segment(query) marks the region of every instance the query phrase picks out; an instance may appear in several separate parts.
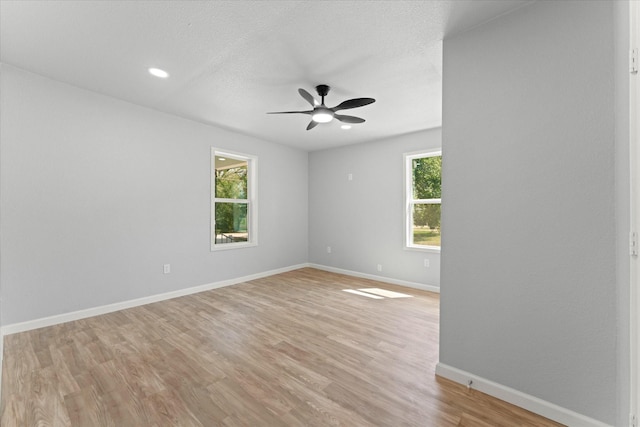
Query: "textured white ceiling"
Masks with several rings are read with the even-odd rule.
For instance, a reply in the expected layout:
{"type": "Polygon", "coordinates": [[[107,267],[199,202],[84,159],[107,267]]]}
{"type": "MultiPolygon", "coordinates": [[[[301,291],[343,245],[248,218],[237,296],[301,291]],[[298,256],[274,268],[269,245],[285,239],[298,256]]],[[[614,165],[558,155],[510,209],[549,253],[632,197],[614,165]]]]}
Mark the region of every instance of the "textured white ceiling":
{"type": "Polygon", "coordinates": [[[526,4],[528,0],[378,1],[76,1],[69,0],[22,1],[0,0],[0,61],[84,88],[169,113],[307,150],[313,150],[377,139],[439,126],[441,122],[442,40],[445,35],[462,31],[526,4]],[[374,97],[377,103],[343,112],[367,119],[346,132],[336,121],[306,131],[309,115],[266,115],[268,111],[306,110],[310,107],[296,92],[300,87],[315,95],[314,86],[327,83],[332,88],[325,101],[330,107],[350,98],[374,97]],[[152,66],[167,70],[172,75],[166,81],[151,77],[146,70],[152,66]]]}

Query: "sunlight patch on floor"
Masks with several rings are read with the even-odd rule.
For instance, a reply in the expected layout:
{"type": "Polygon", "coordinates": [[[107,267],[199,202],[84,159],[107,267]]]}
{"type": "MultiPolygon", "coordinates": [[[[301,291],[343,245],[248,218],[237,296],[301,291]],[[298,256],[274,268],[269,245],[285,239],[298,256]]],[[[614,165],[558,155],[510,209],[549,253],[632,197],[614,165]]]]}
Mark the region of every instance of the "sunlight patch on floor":
{"type": "Polygon", "coordinates": [[[354,294],[363,296],[374,299],[395,298],[410,298],[413,296],[406,294],[400,293],[378,288],[364,288],[356,290],[352,289],[343,289],[344,292],[348,292],[354,294]]]}
{"type": "Polygon", "coordinates": [[[378,299],[384,299],[384,297],[367,293],[356,290],[350,289],[343,289],[344,292],[348,292],[350,293],[359,295],[364,296],[369,298],[378,299]]]}
{"type": "Polygon", "coordinates": [[[359,291],[377,295],[384,297],[391,298],[410,298],[413,296],[407,294],[396,292],[378,288],[365,288],[363,289],[359,289],[359,291]]]}

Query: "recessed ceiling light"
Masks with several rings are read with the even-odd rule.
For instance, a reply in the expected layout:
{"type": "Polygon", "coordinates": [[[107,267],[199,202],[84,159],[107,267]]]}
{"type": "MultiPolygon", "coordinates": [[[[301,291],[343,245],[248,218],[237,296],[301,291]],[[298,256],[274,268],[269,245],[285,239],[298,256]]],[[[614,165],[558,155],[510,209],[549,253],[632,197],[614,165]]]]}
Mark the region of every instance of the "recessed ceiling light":
{"type": "Polygon", "coordinates": [[[220,161],[226,161],[226,158],[220,157],[217,159],[220,161]]]}
{"type": "Polygon", "coordinates": [[[164,70],[157,68],[153,68],[153,67],[148,69],[149,73],[154,76],[161,78],[167,78],[169,75],[169,73],[164,70]]]}
{"type": "Polygon", "coordinates": [[[346,125],[341,125],[341,128],[345,130],[351,129],[351,127],[352,126],[348,125],[344,124],[346,125]]]}

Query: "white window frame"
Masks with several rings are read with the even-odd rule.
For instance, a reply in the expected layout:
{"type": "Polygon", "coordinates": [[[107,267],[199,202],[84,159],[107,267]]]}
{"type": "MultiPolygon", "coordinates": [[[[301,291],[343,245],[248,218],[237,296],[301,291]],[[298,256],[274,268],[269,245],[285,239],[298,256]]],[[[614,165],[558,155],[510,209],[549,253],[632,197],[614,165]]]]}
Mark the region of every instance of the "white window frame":
{"type": "Polygon", "coordinates": [[[405,213],[404,217],[405,227],[405,249],[410,250],[439,253],[442,251],[440,246],[425,245],[413,244],[413,206],[417,204],[441,204],[441,199],[413,199],[413,193],[412,182],[413,176],[412,169],[412,163],[414,159],[419,158],[442,156],[442,150],[440,148],[423,151],[404,154],[404,173],[405,183],[404,187],[405,203],[405,213]]]}
{"type": "Polygon", "coordinates": [[[210,220],[210,241],[211,251],[227,250],[258,246],[258,224],[257,183],[258,159],[256,156],[213,148],[211,148],[210,195],[211,205],[210,220]],[[215,243],[216,234],[215,219],[215,202],[224,203],[247,203],[247,219],[248,237],[246,242],[236,242],[220,244],[215,243]],[[216,156],[230,158],[247,162],[247,199],[236,199],[216,198],[215,195],[216,184],[215,161],[216,156]]]}

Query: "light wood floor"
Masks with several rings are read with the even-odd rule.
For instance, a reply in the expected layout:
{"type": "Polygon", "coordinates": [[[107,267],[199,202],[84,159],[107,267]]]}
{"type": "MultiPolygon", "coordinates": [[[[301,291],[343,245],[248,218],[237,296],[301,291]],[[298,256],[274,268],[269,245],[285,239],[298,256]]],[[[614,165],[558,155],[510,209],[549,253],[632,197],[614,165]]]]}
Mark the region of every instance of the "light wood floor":
{"type": "Polygon", "coordinates": [[[5,337],[1,411],[1,426],[118,426],[391,426],[556,426],[560,425],[433,375],[438,356],[438,295],[307,268],[242,284],[5,337]],[[346,288],[357,289],[375,287],[411,294],[413,298],[373,299],[341,291],[346,288]]]}

